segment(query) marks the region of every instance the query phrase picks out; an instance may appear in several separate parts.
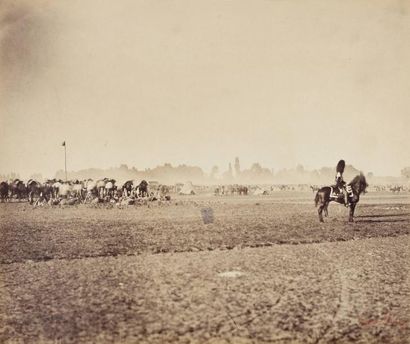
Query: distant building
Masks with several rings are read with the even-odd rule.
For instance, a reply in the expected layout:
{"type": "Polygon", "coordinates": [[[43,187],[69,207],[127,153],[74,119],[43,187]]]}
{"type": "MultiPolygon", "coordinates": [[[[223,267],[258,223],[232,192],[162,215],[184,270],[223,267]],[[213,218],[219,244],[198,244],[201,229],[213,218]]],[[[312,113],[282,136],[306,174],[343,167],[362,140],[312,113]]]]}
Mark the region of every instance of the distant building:
{"type": "Polygon", "coordinates": [[[234,169],[235,171],[235,177],[237,178],[239,177],[241,172],[240,169],[240,164],[239,159],[237,156],[235,159],[234,169]]]}

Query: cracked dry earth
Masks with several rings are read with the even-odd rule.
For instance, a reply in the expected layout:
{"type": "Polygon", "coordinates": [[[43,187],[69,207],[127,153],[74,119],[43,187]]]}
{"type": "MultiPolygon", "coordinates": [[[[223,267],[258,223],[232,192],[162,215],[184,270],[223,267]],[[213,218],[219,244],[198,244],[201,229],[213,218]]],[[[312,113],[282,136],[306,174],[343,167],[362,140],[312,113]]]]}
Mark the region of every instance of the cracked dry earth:
{"type": "Polygon", "coordinates": [[[348,225],[343,207],[331,207],[325,224],[319,224],[309,196],[217,199],[200,197],[185,199],[167,205],[121,209],[67,208],[47,208],[33,209],[25,204],[0,204],[0,343],[86,343],[91,342],[112,343],[162,343],[166,342],[223,343],[295,342],[306,343],[348,342],[363,343],[408,343],[410,336],[410,204],[408,197],[370,196],[358,205],[356,223],[348,225]],[[215,223],[206,225],[202,222],[200,209],[211,206],[214,211],[215,223]]]}

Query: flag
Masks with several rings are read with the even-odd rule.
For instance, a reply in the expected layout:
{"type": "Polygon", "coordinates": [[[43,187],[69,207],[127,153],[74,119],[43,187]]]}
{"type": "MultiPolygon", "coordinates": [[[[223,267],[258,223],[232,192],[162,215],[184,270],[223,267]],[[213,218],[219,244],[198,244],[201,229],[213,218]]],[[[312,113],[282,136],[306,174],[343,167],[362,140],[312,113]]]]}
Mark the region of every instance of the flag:
{"type": "Polygon", "coordinates": [[[62,146],[66,146],[66,142],[64,141],[62,144],[62,146]]]}

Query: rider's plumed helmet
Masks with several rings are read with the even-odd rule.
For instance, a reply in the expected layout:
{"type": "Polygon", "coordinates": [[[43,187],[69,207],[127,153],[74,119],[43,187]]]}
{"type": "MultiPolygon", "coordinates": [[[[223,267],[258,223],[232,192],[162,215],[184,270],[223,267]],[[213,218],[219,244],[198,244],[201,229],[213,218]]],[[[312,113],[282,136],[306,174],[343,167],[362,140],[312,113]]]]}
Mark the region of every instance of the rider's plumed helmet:
{"type": "Polygon", "coordinates": [[[337,173],[343,174],[345,167],[345,162],[344,160],[340,160],[337,165],[336,170],[337,173]]]}

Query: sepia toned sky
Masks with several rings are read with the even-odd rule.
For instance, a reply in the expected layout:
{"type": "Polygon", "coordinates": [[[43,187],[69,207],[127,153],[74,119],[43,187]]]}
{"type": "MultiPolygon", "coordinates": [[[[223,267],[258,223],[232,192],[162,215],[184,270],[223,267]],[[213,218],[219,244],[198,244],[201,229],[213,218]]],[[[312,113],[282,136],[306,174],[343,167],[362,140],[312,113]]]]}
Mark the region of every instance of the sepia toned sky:
{"type": "Polygon", "coordinates": [[[331,1],[327,0],[247,0],[224,1],[194,0],[163,1],[107,0],[0,0],[0,173],[17,172],[24,178],[37,171],[51,178],[56,170],[64,168],[64,153],[61,142],[67,140],[68,170],[116,166],[122,163],[142,169],[164,163],[198,165],[209,171],[214,164],[223,169],[238,155],[244,168],[255,162],[276,170],[301,164],[310,169],[335,165],[340,158],[360,169],[380,175],[399,175],[402,167],[410,165],[410,1],[360,0],[331,1]]]}

